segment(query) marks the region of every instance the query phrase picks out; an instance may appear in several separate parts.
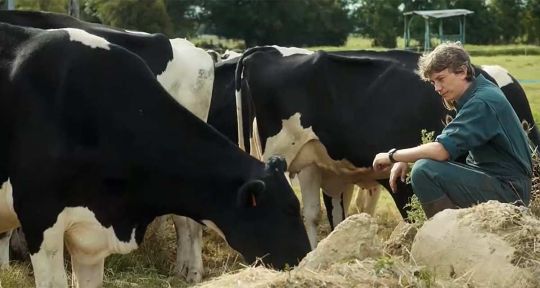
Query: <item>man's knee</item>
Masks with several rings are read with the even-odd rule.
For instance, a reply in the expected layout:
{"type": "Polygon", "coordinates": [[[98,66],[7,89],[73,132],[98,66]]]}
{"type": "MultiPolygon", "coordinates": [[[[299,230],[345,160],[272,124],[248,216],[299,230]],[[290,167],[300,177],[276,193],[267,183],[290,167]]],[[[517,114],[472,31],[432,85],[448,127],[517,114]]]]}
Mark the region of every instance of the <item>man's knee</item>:
{"type": "Polygon", "coordinates": [[[436,180],[435,178],[438,173],[437,171],[440,164],[440,162],[434,160],[428,159],[421,159],[416,161],[411,171],[411,183],[413,187],[414,192],[422,203],[431,201],[439,198],[443,195],[444,191],[439,191],[438,186],[435,182],[436,180]]]}
{"type": "Polygon", "coordinates": [[[432,176],[432,172],[436,170],[436,167],[438,162],[434,160],[428,159],[421,159],[417,161],[416,161],[412,168],[411,173],[411,181],[414,185],[415,182],[418,183],[428,180],[433,177],[432,176]]]}

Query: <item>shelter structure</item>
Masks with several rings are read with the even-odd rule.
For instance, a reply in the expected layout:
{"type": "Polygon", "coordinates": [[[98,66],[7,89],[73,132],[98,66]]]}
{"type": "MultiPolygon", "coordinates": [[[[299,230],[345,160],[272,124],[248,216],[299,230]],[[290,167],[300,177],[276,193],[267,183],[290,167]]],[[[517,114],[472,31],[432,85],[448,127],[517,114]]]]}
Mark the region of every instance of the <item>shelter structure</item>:
{"type": "Polygon", "coordinates": [[[428,51],[431,50],[431,41],[432,36],[438,37],[441,42],[448,41],[459,41],[464,44],[465,42],[465,36],[466,16],[475,12],[465,9],[447,9],[445,10],[418,10],[406,12],[403,13],[404,17],[404,37],[405,49],[410,49],[410,29],[412,20],[416,18],[415,16],[421,16],[424,20],[425,25],[424,38],[424,51],[428,51]],[[459,21],[459,34],[444,34],[443,29],[443,19],[457,17],[459,21]],[[430,28],[430,23],[434,20],[439,20],[438,34],[431,33],[430,28]]]}

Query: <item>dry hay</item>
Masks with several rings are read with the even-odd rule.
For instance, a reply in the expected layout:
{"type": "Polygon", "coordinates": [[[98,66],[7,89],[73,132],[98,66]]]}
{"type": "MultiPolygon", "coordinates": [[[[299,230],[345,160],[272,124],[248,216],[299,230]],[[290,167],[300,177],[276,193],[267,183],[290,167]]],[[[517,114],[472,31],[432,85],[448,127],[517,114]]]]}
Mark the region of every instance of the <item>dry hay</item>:
{"type": "Polygon", "coordinates": [[[540,287],[540,253],[538,246],[540,231],[540,220],[533,215],[525,208],[519,208],[510,204],[505,204],[494,201],[490,201],[467,209],[449,209],[437,214],[420,228],[412,246],[412,256],[418,264],[426,265],[436,271],[438,277],[444,279],[460,277],[469,278],[476,287],[540,287]]]}
{"type": "Polygon", "coordinates": [[[368,214],[357,214],[348,218],[342,223],[326,238],[321,241],[316,249],[307,255],[296,269],[280,272],[262,267],[248,267],[233,274],[227,274],[207,282],[202,283],[195,287],[214,288],[272,287],[276,288],[287,287],[403,287],[464,287],[464,282],[460,280],[440,281],[436,282],[428,271],[422,268],[404,261],[400,258],[394,258],[381,256],[382,246],[377,236],[377,224],[368,214]]]}
{"type": "Polygon", "coordinates": [[[384,242],[384,254],[401,257],[405,260],[409,260],[410,253],[412,245],[418,229],[417,225],[401,221],[398,225],[397,225],[387,241],[384,242]]]}

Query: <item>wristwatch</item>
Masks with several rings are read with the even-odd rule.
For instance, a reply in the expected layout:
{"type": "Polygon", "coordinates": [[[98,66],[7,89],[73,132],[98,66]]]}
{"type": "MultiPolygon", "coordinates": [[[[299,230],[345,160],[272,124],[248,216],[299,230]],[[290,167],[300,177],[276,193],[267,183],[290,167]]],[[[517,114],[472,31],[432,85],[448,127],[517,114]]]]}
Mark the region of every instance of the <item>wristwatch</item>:
{"type": "Polygon", "coordinates": [[[388,156],[391,163],[395,163],[397,162],[394,158],[393,156],[394,154],[397,150],[396,148],[393,148],[388,151],[388,156]]]}

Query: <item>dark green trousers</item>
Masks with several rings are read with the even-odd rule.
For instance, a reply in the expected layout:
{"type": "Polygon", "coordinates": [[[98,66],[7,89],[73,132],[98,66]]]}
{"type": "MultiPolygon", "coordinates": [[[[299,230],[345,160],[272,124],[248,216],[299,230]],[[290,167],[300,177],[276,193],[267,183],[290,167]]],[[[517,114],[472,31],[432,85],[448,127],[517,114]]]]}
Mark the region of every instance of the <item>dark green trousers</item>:
{"type": "Polygon", "coordinates": [[[438,161],[427,159],[422,159],[414,163],[411,173],[411,179],[413,190],[422,204],[427,204],[431,202],[436,201],[446,196],[459,207],[463,208],[467,207],[490,200],[497,200],[500,202],[512,203],[518,201],[524,202],[522,203],[528,206],[530,198],[531,179],[503,179],[492,176],[474,167],[468,165],[455,162],[443,161],[438,161]]]}

